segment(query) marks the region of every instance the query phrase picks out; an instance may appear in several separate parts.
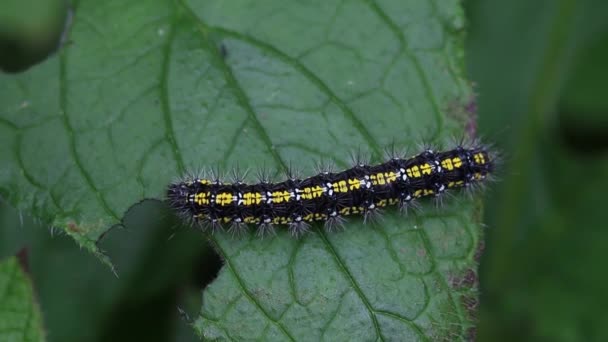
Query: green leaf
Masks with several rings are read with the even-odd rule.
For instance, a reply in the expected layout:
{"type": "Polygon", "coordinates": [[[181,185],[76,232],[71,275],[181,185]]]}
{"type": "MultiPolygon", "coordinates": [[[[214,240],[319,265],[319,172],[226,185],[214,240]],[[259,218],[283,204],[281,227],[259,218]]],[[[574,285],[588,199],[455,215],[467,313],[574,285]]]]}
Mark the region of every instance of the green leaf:
{"type": "MultiPolygon", "coordinates": [[[[341,168],[350,166],[350,152],[361,148],[379,161],[384,147],[393,144],[414,151],[422,141],[441,143],[464,134],[472,92],[463,75],[463,14],[458,2],[369,1],[301,3],[278,1],[195,1],[99,2],[81,0],[76,6],[68,44],[54,57],[21,76],[0,77],[0,192],[12,205],[44,218],[73,237],[82,245],[96,252],[96,239],[118,222],[131,205],[145,198],[162,198],[166,185],[181,174],[207,167],[284,170],[289,164],[311,176],[315,162],[329,159],[341,168]]],[[[426,203],[421,213],[404,217],[390,210],[380,223],[364,226],[360,219],[351,219],[345,232],[324,232],[320,229],[298,241],[282,231],[270,239],[255,238],[233,239],[222,233],[209,238],[227,263],[217,278],[204,292],[204,305],[193,326],[206,338],[316,339],[463,338],[473,333],[472,313],[476,305],[475,254],[480,237],[478,205],[468,198],[450,199],[439,210],[426,203]]]]}
{"type": "Polygon", "coordinates": [[[32,286],[30,280],[22,270],[16,257],[13,257],[0,261],[0,340],[5,341],[45,341],[44,334],[42,327],[42,322],[39,308],[34,298],[32,286]]]}

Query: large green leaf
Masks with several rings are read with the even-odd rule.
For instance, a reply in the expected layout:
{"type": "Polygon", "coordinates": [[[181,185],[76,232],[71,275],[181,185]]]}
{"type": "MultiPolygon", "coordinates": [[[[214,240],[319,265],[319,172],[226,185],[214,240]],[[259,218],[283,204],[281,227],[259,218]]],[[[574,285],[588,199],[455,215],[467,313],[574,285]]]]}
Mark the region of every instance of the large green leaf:
{"type": "MultiPolygon", "coordinates": [[[[56,56],[20,76],[0,77],[0,192],[11,204],[52,222],[94,252],[96,239],[119,221],[130,206],[144,198],[162,198],[164,186],[181,174],[207,166],[283,169],[288,163],[310,175],[314,163],[324,158],[347,168],[352,150],[362,148],[379,160],[383,147],[392,143],[413,149],[423,138],[438,143],[463,134],[471,89],[462,75],[463,16],[458,2],[380,1],[325,1],[301,3],[280,1],[153,1],[81,1],[77,4],[68,42],[56,56]]],[[[471,312],[476,306],[474,259],[479,238],[478,208],[470,199],[450,199],[438,210],[427,204],[421,214],[404,217],[390,211],[381,223],[364,226],[360,220],[352,219],[345,232],[326,233],[319,229],[297,241],[281,230],[275,237],[263,240],[252,236],[237,240],[221,233],[209,238],[227,263],[217,278],[204,292],[204,306],[194,325],[201,335],[212,338],[318,339],[463,338],[473,333],[471,312]]]]}
{"type": "Polygon", "coordinates": [[[44,341],[44,335],[42,325],[40,311],[33,295],[33,291],[30,280],[22,270],[16,257],[0,260],[0,340],[5,341],[44,341]]]}

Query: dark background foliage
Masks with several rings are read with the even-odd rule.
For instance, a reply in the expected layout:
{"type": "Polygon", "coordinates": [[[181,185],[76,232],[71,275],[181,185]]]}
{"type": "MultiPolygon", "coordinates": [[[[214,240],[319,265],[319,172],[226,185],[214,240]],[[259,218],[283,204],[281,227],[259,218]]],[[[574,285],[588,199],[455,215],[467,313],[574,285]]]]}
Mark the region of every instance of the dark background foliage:
{"type": "Polygon", "coordinates": [[[608,318],[603,309],[608,302],[605,290],[606,277],[603,254],[608,238],[602,200],[608,188],[608,100],[603,82],[608,72],[608,41],[607,2],[591,1],[471,1],[467,5],[470,21],[468,59],[470,77],[478,83],[479,99],[479,124],[481,132],[493,138],[505,152],[505,168],[502,181],[486,202],[487,246],[481,267],[482,302],[480,314],[479,337],[484,340],[520,338],[563,341],[606,339],[608,318]]]}

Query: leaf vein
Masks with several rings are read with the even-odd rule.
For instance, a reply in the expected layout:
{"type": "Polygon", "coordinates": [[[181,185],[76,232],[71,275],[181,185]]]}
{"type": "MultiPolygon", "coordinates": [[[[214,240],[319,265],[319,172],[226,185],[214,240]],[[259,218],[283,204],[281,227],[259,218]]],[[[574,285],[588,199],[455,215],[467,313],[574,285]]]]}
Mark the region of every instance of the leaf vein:
{"type": "Polygon", "coordinates": [[[381,148],[371,134],[364,124],[354,113],[346,103],[334,93],[328,85],[320,78],[299,61],[271,45],[258,40],[255,38],[222,28],[216,27],[211,27],[212,30],[222,34],[248,43],[269,52],[282,61],[291,66],[314,84],[329,97],[332,102],[345,114],[359,132],[366,140],[379,157],[381,154],[381,148]]]}
{"type": "Polygon", "coordinates": [[[428,339],[423,333],[418,325],[416,324],[411,320],[397,314],[390,312],[381,310],[377,310],[379,311],[376,311],[379,315],[383,315],[400,321],[404,323],[413,329],[421,340],[425,341],[429,340],[428,339]]]}
{"type": "Polygon", "coordinates": [[[226,254],[217,240],[213,236],[209,236],[209,241],[215,246],[215,250],[219,252],[225,262],[224,266],[226,267],[235,279],[242,292],[259,310],[265,317],[269,321],[277,326],[290,340],[295,341],[293,337],[280,322],[273,319],[269,314],[263,307],[248,290],[243,281],[236,270],[232,264],[231,260],[226,254]]]}
{"type": "Polygon", "coordinates": [[[352,274],[338,254],[337,251],[328,239],[324,232],[319,229],[318,234],[328,250],[333,257],[336,262],[338,266],[346,276],[351,284],[353,288],[367,309],[370,315],[377,336],[380,340],[384,340],[383,335],[382,337],[380,326],[377,320],[374,309],[371,304],[352,274]]]}
{"type": "Polygon", "coordinates": [[[184,174],[185,170],[184,162],[177,144],[173,127],[173,123],[171,119],[169,102],[168,77],[170,67],[169,66],[171,58],[172,43],[175,37],[175,33],[176,19],[172,20],[169,28],[169,32],[165,48],[163,52],[164,54],[161,68],[160,85],[160,98],[162,109],[162,114],[165,125],[165,136],[171,147],[173,154],[179,173],[184,174]]]}
{"type": "Polygon", "coordinates": [[[440,135],[443,125],[443,117],[436,99],[432,91],[429,80],[418,59],[413,52],[409,48],[407,42],[403,33],[397,25],[392,20],[384,10],[373,0],[365,0],[369,6],[382,20],[397,37],[401,43],[402,48],[405,53],[412,62],[422,82],[426,96],[431,103],[433,110],[433,112],[437,120],[438,127],[435,138],[440,135]]]}
{"type": "Polygon", "coordinates": [[[78,171],[82,176],[85,182],[94,193],[105,212],[119,222],[120,219],[116,213],[112,210],[102,193],[96,187],[90,174],[86,170],[77,152],[76,143],[75,132],[69,120],[69,117],[67,111],[67,86],[66,51],[60,55],[59,66],[59,95],[60,117],[63,125],[67,132],[69,145],[68,149],[78,171]]]}
{"type": "Polygon", "coordinates": [[[183,1],[179,1],[181,5],[197,23],[201,32],[202,40],[223,73],[227,83],[234,92],[237,99],[240,104],[245,110],[248,116],[251,120],[255,129],[264,143],[267,147],[269,152],[275,161],[283,170],[287,169],[286,165],[274,148],[268,132],[258,119],[248,98],[245,91],[239,83],[233,73],[230,67],[227,65],[218,48],[215,44],[210,43],[206,33],[209,29],[208,25],[195,15],[183,1]]]}
{"type": "MultiPolygon", "coordinates": [[[[441,284],[441,287],[446,291],[448,299],[456,310],[460,313],[459,307],[453,297],[449,287],[445,279],[439,270],[437,270],[436,263],[435,261],[433,263],[434,274],[436,274],[441,284]]],[[[432,249],[429,238],[427,233],[424,229],[420,229],[421,234],[420,235],[423,243],[430,256],[431,260],[433,260],[437,260],[432,249]]],[[[460,315],[458,315],[459,326],[463,327],[464,326],[460,315]]]]}

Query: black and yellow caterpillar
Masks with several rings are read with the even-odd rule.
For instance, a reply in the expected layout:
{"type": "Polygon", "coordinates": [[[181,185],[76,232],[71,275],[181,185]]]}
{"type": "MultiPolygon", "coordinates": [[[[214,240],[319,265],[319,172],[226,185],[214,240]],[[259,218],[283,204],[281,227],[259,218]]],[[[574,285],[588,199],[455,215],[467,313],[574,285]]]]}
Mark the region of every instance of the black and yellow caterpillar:
{"type": "Polygon", "coordinates": [[[169,186],[167,193],[169,205],[183,217],[202,226],[220,227],[227,224],[233,232],[249,224],[256,225],[260,234],[271,231],[275,225],[286,225],[295,236],[305,232],[311,222],[322,221],[329,227],[341,222],[344,216],[355,215],[368,215],[383,207],[394,205],[404,207],[420,197],[439,196],[451,189],[468,187],[479,184],[494,171],[496,157],[486,148],[479,145],[471,147],[460,146],[445,152],[426,150],[412,158],[394,158],[377,165],[367,165],[360,163],[349,169],[337,173],[326,171],[305,179],[293,177],[278,183],[263,181],[256,184],[246,184],[242,182],[224,183],[217,179],[192,178],[169,186]]]}

